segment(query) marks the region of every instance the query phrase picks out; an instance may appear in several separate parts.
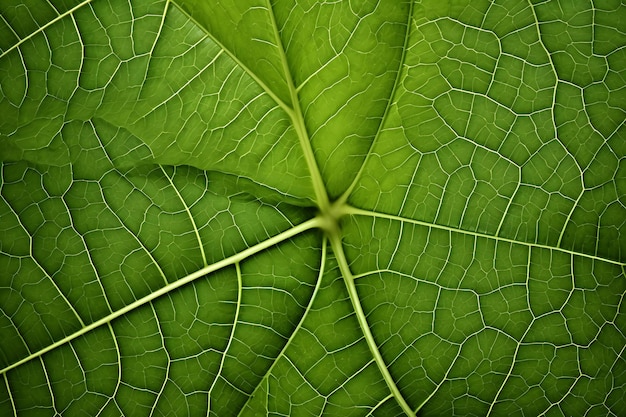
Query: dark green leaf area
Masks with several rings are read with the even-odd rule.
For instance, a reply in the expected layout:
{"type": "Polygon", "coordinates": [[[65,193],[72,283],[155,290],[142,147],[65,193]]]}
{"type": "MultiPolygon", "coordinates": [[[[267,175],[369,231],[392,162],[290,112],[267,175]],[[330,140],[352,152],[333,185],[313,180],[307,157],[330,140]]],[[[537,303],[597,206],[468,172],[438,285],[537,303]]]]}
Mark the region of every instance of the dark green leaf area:
{"type": "Polygon", "coordinates": [[[626,238],[626,52],[625,3],[618,1],[420,0],[339,1],[289,0],[30,0],[0,2],[0,416],[381,416],[621,416],[626,408],[626,238]]]}

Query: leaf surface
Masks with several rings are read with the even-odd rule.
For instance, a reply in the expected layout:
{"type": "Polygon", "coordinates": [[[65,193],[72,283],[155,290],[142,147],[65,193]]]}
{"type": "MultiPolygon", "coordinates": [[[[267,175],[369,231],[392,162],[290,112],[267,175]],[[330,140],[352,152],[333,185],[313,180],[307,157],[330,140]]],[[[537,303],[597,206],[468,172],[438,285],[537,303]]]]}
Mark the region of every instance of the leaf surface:
{"type": "Polygon", "coordinates": [[[520,1],[301,1],[30,1],[0,6],[0,415],[142,415],[439,416],[619,415],[626,406],[626,325],[622,302],[626,293],[625,49],[624,5],[618,2],[520,1]]]}

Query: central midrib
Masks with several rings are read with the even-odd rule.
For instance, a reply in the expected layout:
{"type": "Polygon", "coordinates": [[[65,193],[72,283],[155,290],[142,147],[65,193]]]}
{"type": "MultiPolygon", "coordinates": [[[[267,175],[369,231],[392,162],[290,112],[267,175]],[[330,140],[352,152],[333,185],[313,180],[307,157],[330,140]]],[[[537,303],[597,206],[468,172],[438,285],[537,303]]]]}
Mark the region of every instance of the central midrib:
{"type": "Polygon", "coordinates": [[[364,312],[360,302],[349,263],[343,250],[340,223],[340,218],[346,213],[345,207],[345,200],[341,199],[334,204],[330,202],[327,191],[312,148],[310,139],[299,103],[298,94],[293,81],[282,42],[271,7],[268,1],[268,6],[272,20],[272,26],[275,32],[275,37],[281,57],[281,61],[289,89],[293,106],[291,110],[286,109],[290,116],[309,170],[318,208],[320,212],[316,219],[319,220],[319,227],[323,229],[328,237],[337,260],[358,322],[365,340],[377,366],[391,393],[405,413],[409,416],[414,414],[392,377],[372,334],[364,312]]]}
{"type": "Polygon", "coordinates": [[[324,182],[312,149],[310,140],[299,101],[298,93],[291,75],[285,51],[271,4],[268,0],[267,5],[277,47],[279,53],[284,76],[288,87],[292,105],[291,107],[283,107],[290,117],[297,135],[301,149],[303,153],[310,174],[316,202],[320,211],[325,214],[330,208],[330,203],[324,182]]]}

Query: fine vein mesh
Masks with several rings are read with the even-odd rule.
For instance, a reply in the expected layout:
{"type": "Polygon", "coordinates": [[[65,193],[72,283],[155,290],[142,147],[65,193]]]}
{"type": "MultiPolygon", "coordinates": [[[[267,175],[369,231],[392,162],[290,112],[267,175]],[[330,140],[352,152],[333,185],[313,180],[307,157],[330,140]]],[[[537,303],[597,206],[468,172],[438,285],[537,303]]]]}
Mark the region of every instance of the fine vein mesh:
{"type": "Polygon", "coordinates": [[[451,415],[618,415],[626,408],[624,223],[624,90],[624,6],[613,2],[425,1],[298,2],[261,0],[212,2],[32,0],[0,8],[0,415],[263,415],[428,416],[451,415]]]}

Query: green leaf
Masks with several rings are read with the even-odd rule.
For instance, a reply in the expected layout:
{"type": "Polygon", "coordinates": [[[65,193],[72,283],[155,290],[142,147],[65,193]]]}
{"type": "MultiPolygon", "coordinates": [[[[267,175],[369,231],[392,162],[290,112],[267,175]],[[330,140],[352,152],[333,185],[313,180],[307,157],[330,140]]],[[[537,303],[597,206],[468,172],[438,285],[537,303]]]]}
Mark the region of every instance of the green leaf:
{"type": "Polygon", "coordinates": [[[618,1],[365,1],[30,0],[0,2],[0,415],[179,416],[450,416],[620,415],[626,407],[626,81],[626,5],[618,1]]]}

